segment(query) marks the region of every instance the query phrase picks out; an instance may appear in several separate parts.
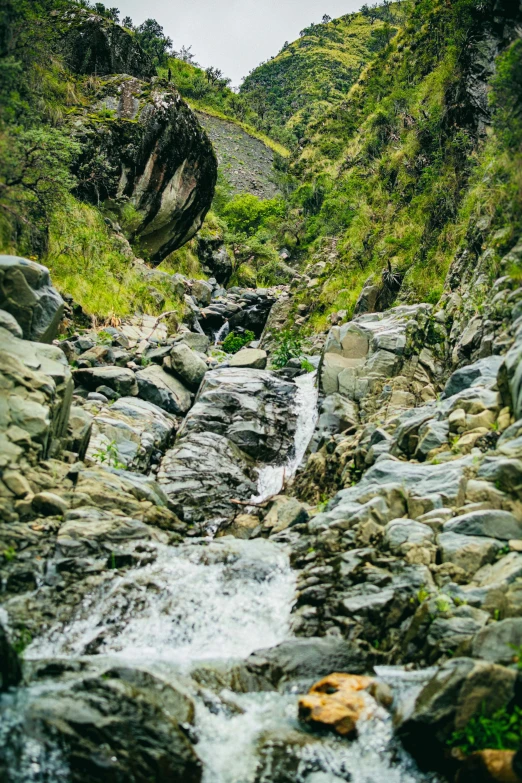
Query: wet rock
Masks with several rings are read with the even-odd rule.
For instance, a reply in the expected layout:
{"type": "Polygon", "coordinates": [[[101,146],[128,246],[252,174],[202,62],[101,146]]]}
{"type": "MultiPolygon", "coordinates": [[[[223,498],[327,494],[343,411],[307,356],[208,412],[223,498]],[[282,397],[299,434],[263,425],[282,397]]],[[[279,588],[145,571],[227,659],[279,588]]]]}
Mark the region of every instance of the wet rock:
{"type": "Polygon", "coordinates": [[[225,437],[250,457],[260,462],[285,461],[291,455],[296,423],[295,415],[289,415],[296,391],[296,386],[267,371],[232,368],[223,368],[206,374],[195,404],[186,419],[180,433],[180,438],[193,433],[212,432],[225,437]]]}
{"type": "Polygon", "coordinates": [[[292,639],[270,649],[257,651],[247,659],[246,666],[249,671],[264,676],[275,686],[293,680],[308,681],[311,685],[315,680],[326,676],[333,671],[347,671],[363,674],[371,665],[371,654],[364,653],[353,643],[340,638],[327,637],[321,638],[292,639]]]}
{"type": "Polygon", "coordinates": [[[0,622],[0,692],[17,685],[20,682],[22,675],[20,663],[17,655],[10,642],[7,632],[0,622]]]}
{"type": "Polygon", "coordinates": [[[267,364],[267,354],[265,351],[258,349],[242,349],[229,360],[230,367],[239,368],[265,369],[267,364]]]}
{"type": "Polygon", "coordinates": [[[454,610],[452,617],[438,617],[430,624],[427,640],[428,645],[436,650],[437,655],[454,653],[461,654],[465,651],[469,652],[469,643],[472,639],[486,624],[490,618],[488,613],[469,606],[461,606],[454,610]]]}
{"type": "MultiPolygon", "coordinates": [[[[52,287],[48,268],[29,260],[13,256],[0,256],[0,308],[13,316],[22,330],[24,339],[38,342],[49,343],[55,339],[64,311],[64,303],[57,290],[52,287]]],[[[9,331],[14,334],[12,325],[9,331]]]]}
{"type": "Polygon", "coordinates": [[[228,519],[236,514],[237,506],[230,502],[234,499],[247,500],[255,495],[256,487],[253,470],[254,466],[250,459],[230,440],[213,432],[190,432],[180,437],[175,447],[167,452],[162,461],[158,477],[159,485],[169,498],[170,507],[185,521],[190,522],[212,521],[212,518],[228,519]]]}
{"type": "Polygon", "coordinates": [[[191,395],[187,388],[175,378],[156,365],[152,365],[136,373],[136,377],[140,398],[156,405],[171,414],[184,415],[191,407],[191,395]]]}
{"type": "Polygon", "coordinates": [[[169,357],[166,358],[164,365],[166,369],[176,375],[180,381],[193,391],[198,390],[208,369],[206,362],[202,359],[185,343],[182,343],[173,347],[169,357]]]}
{"type": "Polygon", "coordinates": [[[141,540],[145,541],[151,539],[151,530],[141,521],[94,508],[84,508],[71,511],[66,515],[64,524],[60,528],[57,540],[57,550],[63,558],[84,557],[102,552],[107,557],[114,552],[114,548],[122,544],[141,540]]]}
{"type": "Polygon", "coordinates": [[[260,526],[260,521],[258,517],[250,514],[240,514],[233,520],[232,524],[228,526],[218,533],[217,537],[232,536],[239,539],[246,540],[250,539],[254,533],[260,526]]]}
{"type": "MultiPolygon", "coordinates": [[[[202,767],[191,744],[181,728],[176,712],[171,711],[171,700],[166,699],[166,684],[151,675],[145,678],[126,674],[123,668],[83,679],[66,688],[32,699],[22,715],[24,737],[44,739],[49,746],[58,746],[69,769],[68,774],[72,783],[124,783],[128,781],[169,780],[175,783],[201,783],[202,767]]],[[[10,746],[15,752],[22,738],[14,730],[8,740],[10,746]]],[[[174,704],[179,704],[179,699],[174,699],[174,704]]]]}
{"type": "Polygon", "coordinates": [[[509,618],[499,622],[493,623],[482,630],[476,637],[473,643],[473,655],[478,658],[482,658],[492,662],[506,664],[511,663],[516,655],[516,651],[522,647],[522,618],[509,618]]]}
{"type": "Polygon", "coordinates": [[[344,737],[350,738],[355,736],[357,731],[357,723],[364,712],[367,703],[360,691],[366,691],[373,682],[371,678],[367,677],[343,674],[332,674],[313,685],[307,696],[301,697],[299,701],[298,712],[300,720],[311,726],[329,729],[344,737]]]}
{"type": "Polygon", "coordinates": [[[42,492],[35,495],[32,500],[33,509],[39,514],[43,516],[63,516],[69,507],[68,503],[61,497],[51,492],[42,492]]]}
{"type": "Polygon", "coordinates": [[[103,367],[79,369],[74,371],[74,376],[75,382],[89,390],[95,391],[100,386],[105,385],[122,396],[136,396],[138,393],[138,386],[136,377],[132,370],[113,366],[103,367]]]}
{"type": "Polygon", "coordinates": [[[405,519],[398,519],[388,523],[385,529],[384,542],[392,552],[400,552],[405,545],[417,544],[415,545],[431,544],[434,542],[435,536],[433,531],[429,526],[413,520],[405,519]]]}
{"type": "Polygon", "coordinates": [[[509,512],[496,510],[477,511],[456,517],[445,523],[443,527],[444,531],[469,536],[483,536],[507,541],[522,538],[522,522],[509,512]]]}

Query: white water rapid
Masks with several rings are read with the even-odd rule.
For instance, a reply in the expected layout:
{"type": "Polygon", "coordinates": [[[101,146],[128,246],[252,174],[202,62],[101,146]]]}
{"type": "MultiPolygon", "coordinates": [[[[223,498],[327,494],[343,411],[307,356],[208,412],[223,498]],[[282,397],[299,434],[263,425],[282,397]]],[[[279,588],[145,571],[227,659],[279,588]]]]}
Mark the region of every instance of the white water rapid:
{"type": "MultiPolygon", "coordinates": [[[[285,546],[263,539],[244,541],[228,537],[215,540],[195,538],[177,547],[148,542],[149,565],[105,572],[66,623],[52,625],[43,636],[33,641],[24,654],[29,666],[50,659],[96,668],[115,664],[136,667],[182,685],[195,702],[195,750],[203,764],[203,783],[427,783],[437,779],[422,774],[394,742],[390,715],[379,707],[360,723],[360,737],[352,743],[334,736],[318,736],[307,731],[297,720],[298,690],[239,692],[237,674],[252,651],[275,646],[290,637],[290,622],[297,584],[285,546]]],[[[305,453],[316,422],[315,373],[299,377],[296,405],[298,417],[294,456],[281,466],[271,466],[260,471],[258,502],[280,491],[286,477],[293,475],[305,453]]],[[[68,769],[57,746],[26,735],[8,783],[70,783],[68,769]]],[[[31,700],[49,696],[70,686],[50,680],[36,682],[5,697],[0,737],[23,726],[23,714],[31,700]]],[[[381,674],[397,691],[419,689],[422,683],[392,669],[381,674]]]]}
{"type": "Polygon", "coordinates": [[[217,346],[225,339],[230,332],[230,326],[228,321],[225,321],[218,331],[214,334],[214,345],[217,346]]]}

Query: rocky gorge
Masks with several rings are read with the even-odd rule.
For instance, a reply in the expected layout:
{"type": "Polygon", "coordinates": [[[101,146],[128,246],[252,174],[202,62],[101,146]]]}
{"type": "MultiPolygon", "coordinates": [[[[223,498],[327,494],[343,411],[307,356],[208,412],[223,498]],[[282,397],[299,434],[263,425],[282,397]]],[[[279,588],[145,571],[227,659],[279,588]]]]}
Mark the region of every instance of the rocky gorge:
{"type": "MultiPolygon", "coordinates": [[[[312,252],[281,249],[285,272],[273,285],[248,287],[237,277],[236,243],[227,246],[225,230],[202,232],[194,241],[200,263],[194,274],[171,267],[202,225],[215,193],[217,166],[212,139],[232,155],[246,133],[206,116],[207,135],[196,116],[127,30],[85,6],[55,15],[62,55],[74,73],[96,77],[90,100],[70,109],[79,199],[109,206],[107,223],[146,290],[168,290],[179,307],[99,319],[58,288],[47,266],[31,258],[0,254],[0,779],[9,783],[381,783],[522,782],[522,286],[522,247],[515,216],[509,234],[492,228],[493,214],[474,219],[444,275],[442,295],[416,299],[392,263],[363,283],[350,309],[331,308],[322,327],[314,317],[336,253],[336,242],[312,252]],[[134,222],[124,230],[117,221],[131,206],[134,222]]],[[[491,35],[468,84],[480,107],[481,133],[488,125],[484,88],[503,43],[521,35],[510,23],[520,10],[498,3],[491,35]]],[[[250,137],[248,170],[260,166],[251,189],[272,196],[280,192],[268,174],[274,155],[250,137]]],[[[248,176],[239,169],[236,187],[248,192],[248,176]]],[[[314,194],[308,197],[308,217],[316,218],[314,194]]]]}

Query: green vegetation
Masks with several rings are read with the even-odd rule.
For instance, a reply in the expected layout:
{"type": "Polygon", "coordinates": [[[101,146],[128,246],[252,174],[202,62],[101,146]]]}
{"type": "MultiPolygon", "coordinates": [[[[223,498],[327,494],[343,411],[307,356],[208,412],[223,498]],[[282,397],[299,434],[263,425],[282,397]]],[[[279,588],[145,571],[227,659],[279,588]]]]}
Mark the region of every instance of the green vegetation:
{"type": "Polygon", "coordinates": [[[301,32],[300,38],[292,43],[286,43],[279,54],[251,72],[241,87],[240,96],[257,115],[253,123],[272,137],[292,148],[305,136],[310,122],[321,117],[329,110],[342,102],[368,62],[387,45],[395,33],[402,15],[400,4],[388,5],[375,9],[367,9],[366,13],[349,14],[333,21],[326,16],[320,24],[312,24],[301,32]]]}
{"type": "Polygon", "coordinates": [[[106,464],[110,467],[117,469],[125,469],[126,465],[120,461],[118,448],[117,447],[116,441],[112,441],[105,446],[101,448],[98,452],[94,453],[93,457],[103,464],[106,464]]]}
{"type": "Polygon", "coordinates": [[[247,330],[241,333],[230,332],[222,343],[222,350],[230,354],[234,354],[240,351],[243,347],[247,345],[255,339],[255,334],[249,330],[247,330]]]}
{"type": "Polygon", "coordinates": [[[296,331],[286,330],[277,335],[275,338],[276,345],[275,349],[272,353],[271,359],[271,363],[274,368],[279,369],[285,367],[291,359],[297,358],[301,358],[302,352],[302,338],[296,331]]]}
{"type": "Polygon", "coordinates": [[[364,71],[344,101],[309,126],[299,152],[293,156],[290,171],[300,184],[291,195],[291,204],[306,217],[301,248],[327,262],[318,292],[302,295],[313,312],[312,324],[324,329],[328,312],[344,309],[350,316],[362,287],[368,279],[382,286],[387,273],[400,280],[398,302],[438,302],[449,267],[459,250],[468,246],[477,259],[488,236],[495,255],[489,269],[492,281],[498,273],[497,262],[513,246],[522,228],[521,78],[522,43],[516,40],[499,58],[490,96],[492,133],[480,135],[480,115],[468,97],[460,90],[470,66],[470,39],[480,40],[490,9],[489,0],[479,5],[472,0],[444,3],[433,0],[417,0],[408,5],[405,25],[364,71]],[[477,223],[487,227],[478,242],[477,223]],[[454,101],[455,94],[461,95],[460,104],[454,101]]]}
{"type": "Polygon", "coordinates": [[[516,705],[511,709],[504,708],[489,716],[485,704],[480,713],[474,716],[469,722],[465,728],[458,732],[454,732],[448,741],[448,745],[459,749],[466,755],[485,749],[500,750],[518,750],[522,733],[522,709],[516,705]]]}

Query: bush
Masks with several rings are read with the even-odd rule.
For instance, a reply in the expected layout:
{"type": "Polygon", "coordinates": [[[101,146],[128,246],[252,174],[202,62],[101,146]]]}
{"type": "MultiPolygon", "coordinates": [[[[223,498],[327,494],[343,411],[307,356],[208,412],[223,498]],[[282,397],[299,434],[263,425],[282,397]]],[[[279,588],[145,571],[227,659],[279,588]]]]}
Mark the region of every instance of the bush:
{"type": "Polygon", "coordinates": [[[481,713],[473,717],[464,729],[453,733],[447,744],[460,749],[466,756],[474,752],[487,749],[498,750],[517,750],[520,745],[522,734],[522,708],[516,706],[511,710],[504,708],[488,717],[485,705],[483,704],[481,713]]]}
{"type": "Polygon", "coordinates": [[[239,352],[243,347],[251,342],[255,339],[255,334],[247,329],[243,334],[237,334],[233,332],[229,333],[223,342],[222,348],[226,353],[235,354],[239,352]]]}
{"type": "Polygon", "coordinates": [[[262,225],[267,223],[270,219],[279,218],[283,216],[285,212],[285,207],[284,202],[280,199],[261,200],[255,196],[250,194],[242,194],[234,197],[223,209],[223,215],[230,229],[235,232],[244,234],[251,237],[262,225]]]}
{"type": "Polygon", "coordinates": [[[298,334],[285,329],[277,338],[277,349],[272,353],[271,363],[274,368],[279,369],[285,367],[290,359],[295,358],[300,358],[302,353],[302,339],[298,334]]]}

